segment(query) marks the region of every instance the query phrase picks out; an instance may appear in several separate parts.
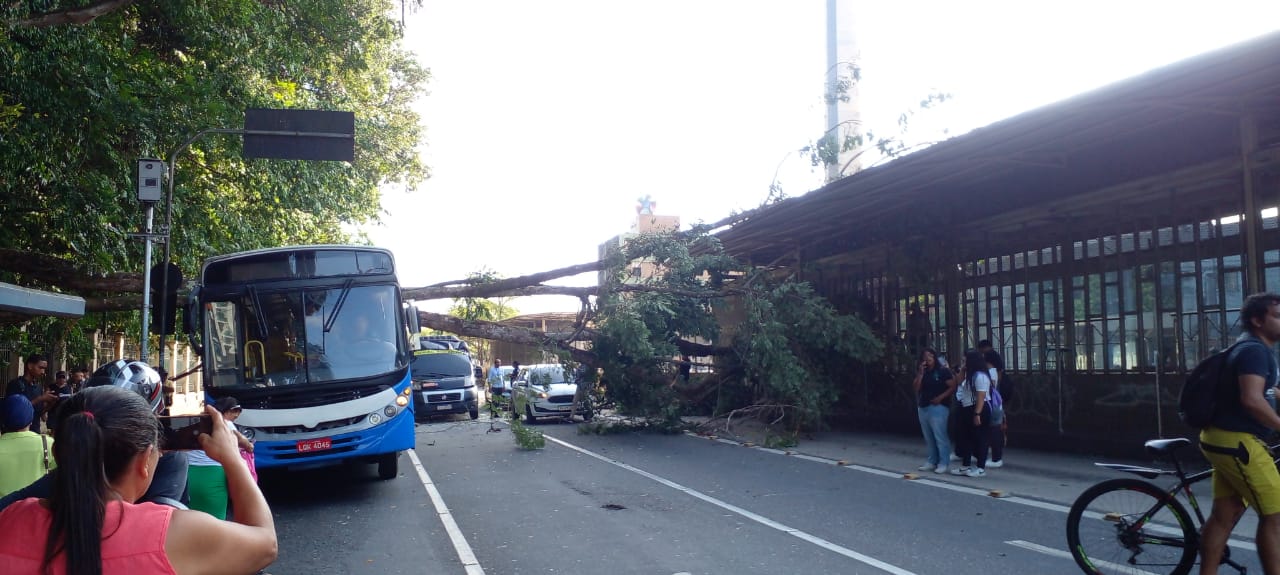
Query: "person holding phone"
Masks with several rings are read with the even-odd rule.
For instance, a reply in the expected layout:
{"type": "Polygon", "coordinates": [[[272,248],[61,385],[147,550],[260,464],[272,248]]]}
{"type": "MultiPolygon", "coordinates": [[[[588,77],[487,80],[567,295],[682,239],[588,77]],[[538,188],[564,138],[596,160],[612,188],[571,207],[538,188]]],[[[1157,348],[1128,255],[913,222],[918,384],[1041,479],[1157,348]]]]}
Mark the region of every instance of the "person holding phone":
{"type": "MultiPolygon", "coordinates": [[[[190,509],[203,511],[219,519],[226,519],[229,500],[228,482],[222,463],[217,460],[201,449],[188,450],[188,492],[190,509]]],[[[233,408],[239,410],[239,403],[233,398],[225,397],[216,401],[209,407],[221,415],[221,424],[237,443],[237,455],[244,444],[248,444],[248,440],[236,429],[234,423],[224,416],[233,408]]]]}
{"type": "Polygon", "coordinates": [[[113,385],[87,389],[67,400],[57,414],[53,454],[58,467],[50,497],[19,500],[0,513],[0,563],[9,575],[33,575],[47,572],[105,574],[146,573],[151,574],[231,572],[251,573],[269,566],[279,554],[273,519],[268,505],[239,456],[236,442],[217,410],[206,406],[205,413],[213,420],[212,434],[200,434],[199,441],[204,452],[223,466],[237,510],[236,522],[219,521],[204,513],[149,503],[137,503],[153,481],[160,458],[161,438],[157,417],[142,395],[113,385]]]}
{"type": "MultiPolygon", "coordinates": [[[[145,363],[128,359],[110,361],[93,372],[92,376],[84,380],[84,387],[114,386],[136,394],[149,404],[153,413],[158,415],[165,407],[159,392],[163,379],[158,372],[145,363]]],[[[171,506],[180,509],[187,509],[187,456],[185,451],[172,450],[171,448],[162,453],[151,483],[141,501],[171,506]]],[[[16,502],[29,498],[50,498],[57,469],[52,469],[50,473],[43,475],[33,483],[0,499],[0,512],[16,502]]],[[[50,417],[50,421],[56,424],[58,417],[56,411],[50,417]]]]}
{"type": "Polygon", "coordinates": [[[921,471],[933,471],[940,474],[948,472],[951,449],[947,428],[950,409],[950,397],[958,384],[959,378],[938,361],[939,357],[936,351],[931,348],[924,348],[920,354],[920,360],[913,383],[913,389],[917,399],[918,418],[926,443],[927,456],[924,464],[917,468],[921,471]]]}

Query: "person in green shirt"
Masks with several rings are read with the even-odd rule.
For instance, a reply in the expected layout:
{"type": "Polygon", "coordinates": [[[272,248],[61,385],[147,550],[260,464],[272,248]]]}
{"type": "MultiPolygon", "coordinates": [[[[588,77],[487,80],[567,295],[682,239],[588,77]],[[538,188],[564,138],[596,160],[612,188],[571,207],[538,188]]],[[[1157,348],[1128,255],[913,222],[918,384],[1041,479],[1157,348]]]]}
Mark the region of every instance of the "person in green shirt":
{"type": "Polygon", "coordinates": [[[32,403],[25,395],[19,394],[7,395],[0,404],[0,421],[4,422],[0,436],[0,497],[27,486],[44,475],[55,466],[51,450],[54,440],[47,436],[30,431],[35,413],[32,403]]]}

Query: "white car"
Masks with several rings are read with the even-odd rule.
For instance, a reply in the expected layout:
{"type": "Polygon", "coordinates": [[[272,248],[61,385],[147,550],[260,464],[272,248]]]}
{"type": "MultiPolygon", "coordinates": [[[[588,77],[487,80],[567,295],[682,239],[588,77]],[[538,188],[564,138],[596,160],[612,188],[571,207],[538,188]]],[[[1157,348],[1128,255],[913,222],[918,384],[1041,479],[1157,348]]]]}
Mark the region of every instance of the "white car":
{"type": "Polygon", "coordinates": [[[594,414],[589,398],[585,398],[579,403],[577,411],[573,411],[573,402],[577,389],[577,384],[567,380],[562,366],[558,364],[535,364],[528,366],[522,366],[523,377],[516,382],[513,391],[516,412],[524,414],[526,422],[533,423],[540,417],[551,417],[570,418],[574,415],[581,415],[585,421],[590,421],[594,414]]]}

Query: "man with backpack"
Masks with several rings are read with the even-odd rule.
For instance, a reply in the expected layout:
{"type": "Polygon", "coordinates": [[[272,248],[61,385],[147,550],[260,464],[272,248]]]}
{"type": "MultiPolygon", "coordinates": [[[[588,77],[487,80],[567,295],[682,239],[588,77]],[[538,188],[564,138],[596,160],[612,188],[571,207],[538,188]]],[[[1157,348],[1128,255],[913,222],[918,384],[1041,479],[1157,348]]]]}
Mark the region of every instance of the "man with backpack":
{"type": "Polygon", "coordinates": [[[1274,350],[1275,343],[1280,340],[1280,294],[1259,293],[1248,296],[1241,308],[1240,321],[1245,331],[1233,346],[1227,351],[1210,420],[1200,433],[1201,450],[1214,468],[1212,512],[1201,532],[1201,575],[1216,574],[1229,536],[1248,506],[1254,508],[1259,516],[1256,539],[1260,559],[1265,575],[1280,575],[1280,474],[1263,439],[1274,431],[1280,431],[1280,417],[1275,410],[1274,390],[1280,370],[1274,350]]]}

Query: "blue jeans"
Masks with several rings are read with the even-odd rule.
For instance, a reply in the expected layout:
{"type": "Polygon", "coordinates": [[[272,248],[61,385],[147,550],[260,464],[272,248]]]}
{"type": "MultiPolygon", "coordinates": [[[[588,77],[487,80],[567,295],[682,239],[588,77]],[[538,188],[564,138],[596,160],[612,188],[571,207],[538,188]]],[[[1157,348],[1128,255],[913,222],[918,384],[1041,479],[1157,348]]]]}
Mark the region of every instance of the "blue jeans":
{"type": "Polygon", "coordinates": [[[926,443],[928,463],[935,466],[948,464],[951,451],[951,446],[948,438],[947,425],[950,409],[944,405],[931,405],[927,407],[918,407],[918,418],[926,443]]]}

